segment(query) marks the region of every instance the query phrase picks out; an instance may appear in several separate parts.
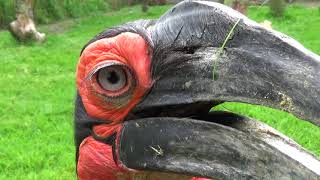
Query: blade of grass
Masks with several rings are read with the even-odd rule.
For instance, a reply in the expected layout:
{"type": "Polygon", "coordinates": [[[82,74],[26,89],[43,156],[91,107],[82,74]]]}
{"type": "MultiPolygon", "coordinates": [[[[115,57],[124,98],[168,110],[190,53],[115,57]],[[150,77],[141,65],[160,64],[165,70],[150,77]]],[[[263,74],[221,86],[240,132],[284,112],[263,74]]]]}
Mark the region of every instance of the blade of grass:
{"type": "Polygon", "coordinates": [[[219,49],[218,53],[216,57],[216,60],[214,61],[213,72],[213,80],[216,80],[215,74],[216,70],[217,63],[223,52],[224,48],[225,48],[226,44],[230,38],[241,19],[240,17],[233,26],[229,32],[222,45],[219,49]]]}
{"type": "Polygon", "coordinates": [[[259,9],[270,1],[268,0],[266,0],[261,3],[261,4],[258,8],[258,10],[261,10],[259,9]]]}

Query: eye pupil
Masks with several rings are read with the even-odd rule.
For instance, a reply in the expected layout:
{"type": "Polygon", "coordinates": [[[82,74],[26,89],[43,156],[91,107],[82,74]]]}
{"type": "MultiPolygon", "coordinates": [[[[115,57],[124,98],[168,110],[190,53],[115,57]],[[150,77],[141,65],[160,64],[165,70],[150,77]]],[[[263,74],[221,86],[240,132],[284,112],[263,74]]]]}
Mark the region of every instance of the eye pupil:
{"type": "Polygon", "coordinates": [[[108,73],[107,74],[107,80],[112,84],[117,84],[119,82],[120,78],[117,72],[113,71],[112,71],[108,73]]]}

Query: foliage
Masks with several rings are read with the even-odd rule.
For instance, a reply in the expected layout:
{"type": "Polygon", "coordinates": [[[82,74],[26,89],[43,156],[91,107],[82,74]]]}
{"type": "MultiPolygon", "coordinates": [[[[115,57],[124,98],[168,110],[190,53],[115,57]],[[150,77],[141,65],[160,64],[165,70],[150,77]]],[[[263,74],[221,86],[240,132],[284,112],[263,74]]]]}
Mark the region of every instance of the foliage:
{"type": "Polygon", "coordinates": [[[285,0],[270,0],[269,3],[270,8],[272,15],[276,17],[280,17],[283,16],[284,12],[285,12],[286,6],[285,0]]]}
{"type": "MultiPolygon", "coordinates": [[[[151,5],[165,5],[167,1],[165,0],[107,0],[110,5],[111,5],[112,9],[117,10],[123,7],[127,6],[140,4],[151,5]]],[[[148,8],[144,6],[143,8],[148,8]]]]}
{"type": "MultiPolygon", "coordinates": [[[[64,19],[70,17],[78,17],[85,16],[91,14],[95,14],[98,12],[104,12],[108,9],[108,5],[105,0],[46,0],[33,0],[34,6],[34,18],[37,23],[49,23],[58,20],[64,19]]],[[[7,27],[9,23],[15,19],[15,15],[14,2],[13,0],[8,1],[6,0],[0,0],[0,27],[7,27]]]]}
{"type": "Polygon", "coordinates": [[[0,0],[0,28],[6,26],[12,21],[15,19],[15,9],[14,5],[13,0],[8,1],[4,0],[0,0]]]}
{"type": "MultiPolygon", "coordinates": [[[[81,47],[91,38],[103,29],[136,19],[157,18],[167,10],[170,6],[150,7],[149,13],[141,13],[141,7],[126,8],[114,13],[75,19],[72,27],[67,29],[65,33],[55,34],[49,33],[48,39],[43,45],[33,44],[19,44],[5,31],[0,32],[0,111],[0,179],[75,179],[75,163],[73,139],[73,108],[75,91],[75,68],[81,47]]],[[[320,156],[320,128],[302,121],[286,113],[268,108],[251,105],[235,103],[226,103],[216,108],[227,109],[264,121],[295,140],[306,148],[320,156]]],[[[320,41],[317,37],[320,30],[320,15],[317,8],[308,9],[299,7],[290,7],[285,16],[281,19],[272,17],[269,13],[267,8],[249,8],[249,16],[259,22],[268,19],[272,21],[274,28],[292,36],[317,53],[320,54],[320,41]]],[[[52,27],[39,25],[40,31],[45,32],[52,27]]]]}

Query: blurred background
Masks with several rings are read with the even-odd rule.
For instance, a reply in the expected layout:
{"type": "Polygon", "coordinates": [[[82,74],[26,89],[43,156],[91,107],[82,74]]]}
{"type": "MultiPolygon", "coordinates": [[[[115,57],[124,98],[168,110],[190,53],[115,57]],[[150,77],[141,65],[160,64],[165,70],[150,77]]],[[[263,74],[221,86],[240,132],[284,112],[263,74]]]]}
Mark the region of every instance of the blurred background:
{"type": "MultiPolygon", "coordinates": [[[[159,17],[180,0],[0,0],[0,179],[76,179],[75,172],[75,149],[73,143],[73,113],[75,93],[75,70],[81,49],[92,37],[106,28],[138,19],[154,19],[159,17]]],[[[223,3],[237,10],[266,27],[282,32],[296,39],[309,49],[320,55],[320,0],[216,0],[215,2],[223,3]]],[[[320,157],[320,128],[304,121],[300,121],[295,117],[287,113],[265,107],[238,103],[225,103],[215,108],[239,113],[262,121],[277,129],[291,138],[313,153],[320,157]]]]}

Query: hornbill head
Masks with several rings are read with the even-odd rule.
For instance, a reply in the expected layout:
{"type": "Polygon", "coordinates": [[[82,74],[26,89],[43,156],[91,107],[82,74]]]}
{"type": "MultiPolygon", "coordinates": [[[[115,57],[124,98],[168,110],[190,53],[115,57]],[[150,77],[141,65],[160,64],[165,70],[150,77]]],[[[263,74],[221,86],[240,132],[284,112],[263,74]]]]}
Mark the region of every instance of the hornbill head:
{"type": "Polygon", "coordinates": [[[320,163],[315,157],[289,139],[268,126],[239,115],[226,112],[209,112],[212,107],[227,101],[251,103],[275,108],[289,112],[316,125],[320,126],[320,58],[292,39],[278,32],[266,29],[237,12],[223,5],[204,1],[184,1],[171,9],[157,20],[139,20],[106,30],[94,37],[82,50],[77,70],[77,94],[75,117],[75,136],[77,152],[77,171],[79,179],[133,179],[139,176],[146,179],[203,177],[221,179],[320,179],[320,163]]]}

